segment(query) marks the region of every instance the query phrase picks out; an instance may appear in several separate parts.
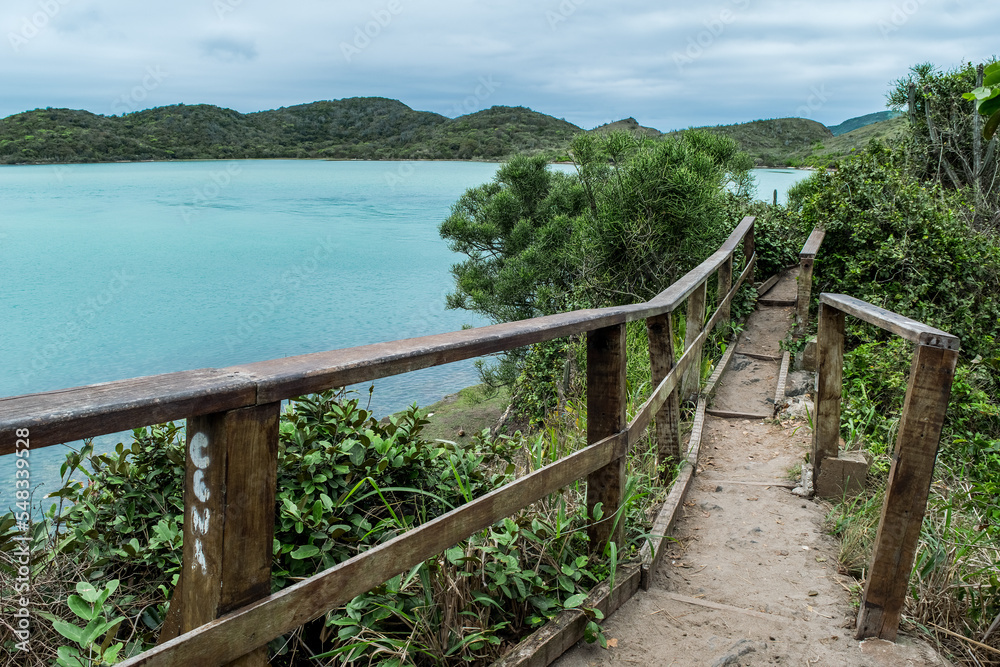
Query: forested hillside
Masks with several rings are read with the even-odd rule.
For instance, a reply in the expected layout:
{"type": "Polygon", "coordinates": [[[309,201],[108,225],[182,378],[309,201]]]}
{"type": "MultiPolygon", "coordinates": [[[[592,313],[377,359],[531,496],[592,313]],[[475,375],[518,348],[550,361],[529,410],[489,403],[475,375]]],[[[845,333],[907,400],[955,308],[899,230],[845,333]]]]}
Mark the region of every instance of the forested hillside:
{"type": "Polygon", "coordinates": [[[415,111],[399,101],[382,98],[353,98],[334,101],[325,101],[248,114],[209,105],[176,105],[151,109],[117,117],[96,115],[86,111],[63,109],[39,109],[0,119],[0,164],[184,159],[291,158],[380,159],[500,159],[518,153],[562,153],[582,128],[523,107],[496,107],[453,119],[429,112],[415,111]]]}

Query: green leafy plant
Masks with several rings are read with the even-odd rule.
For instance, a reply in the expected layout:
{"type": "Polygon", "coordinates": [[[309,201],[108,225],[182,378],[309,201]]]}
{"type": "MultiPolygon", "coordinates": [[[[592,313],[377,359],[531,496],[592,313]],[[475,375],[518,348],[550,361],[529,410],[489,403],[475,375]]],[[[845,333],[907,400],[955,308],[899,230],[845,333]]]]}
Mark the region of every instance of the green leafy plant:
{"type": "Polygon", "coordinates": [[[61,667],[97,667],[101,665],[114,665],[118,660],[118,655],[125,644],[113,642],[119,627],[125,619],[122,617],[108,618],[112,612],[111,605],[106,604],[109,597],[118,588],[119,580],[112,580],[102,589],[96,588],[88,582],[79,582],[76,587],[77,593],[68,597],[67,604],[74,614],[86,624],[84,628],[47,614],[55,630],[78,646],[59,646],[57,662],[61,667]]]}
{"type": "Polygon", "coordinates": [[[986,117],[986,122],[983,127],[983,137],[987,140],[991,140],[1000,124],[1000,63],[994,63],[985,67],[983,73],[983,85],[963,94],[963,98],[975,101],[976,112],[986,117]]]}

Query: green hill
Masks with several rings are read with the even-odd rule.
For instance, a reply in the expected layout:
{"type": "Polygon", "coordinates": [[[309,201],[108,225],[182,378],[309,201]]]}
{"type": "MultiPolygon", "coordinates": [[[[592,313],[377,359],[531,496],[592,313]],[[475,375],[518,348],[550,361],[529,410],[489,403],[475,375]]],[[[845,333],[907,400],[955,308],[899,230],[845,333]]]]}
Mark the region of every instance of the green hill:
{"type": "Polygon", "coordinates": [[[325,101],[248,114],[209,105],[177,105],[155,108],[118,117],[66,109],[39,109],[0,119],[0,164],[185,159],[290,158],[383,159],[501,159],[520,152],[564,154],[573,136],[583,130],[575,125],[522,107],[496,107],[453,119],[429,112],[415,111],[399,101],[382,98],[351,98],[342,100],[325,101]]]}
{"type": "Polygon", "coordinates": [[[645,136],[654,137],[662,136],[663,133],[654,128],[642,126],[634,118],[630,117],[621,120],[599,126],[589,131],[596,133],[606,133],[614,131],[623,130],[641,134],[645,136]]]}
{"type": "Polygon", "coordinates": [[[795,166],[810,155],[815,146],[829,140],[832,136],[830,130],[820,123],[811,120],[799,118],[782,118],[776,119],[758,120],[740,124],[695,128],[729,136],[739,142],[742,148],[755,158],[758,166],[795,166]]]}
{"type": "Polygon", "coordinates": [[[829,128],[835,137],[839,136],[848,132],[856,130],[871,124],[889,120],[898,116],[902,115],[903,112],[887,110],[864,115],[849,119],[835,126],[830,126],[829,128]]]}

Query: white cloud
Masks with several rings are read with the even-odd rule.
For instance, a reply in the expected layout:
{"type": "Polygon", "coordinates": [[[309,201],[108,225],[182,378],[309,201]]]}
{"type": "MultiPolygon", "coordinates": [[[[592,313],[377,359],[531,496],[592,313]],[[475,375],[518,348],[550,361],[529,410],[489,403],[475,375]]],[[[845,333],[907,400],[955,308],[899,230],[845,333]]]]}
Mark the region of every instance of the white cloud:
{"type": "Polygon", "coordinates": [[[369,95],[398,98],[411,107],[450,115],[496,104],[525,105],[587,127],[628,116],[662,129],[790,115],[806,106],[813,118],[830,124],[883,107],[886,88],[913,64],[929,60],[945,67],[986,59],[996,50],[992,29],[1000,18],[1000,5],[963,0],[849,0],[833,3],[768,0],[713,0],[701,3],[601,2],[597,0],[449,0],[369,0],[347,3],[313,0],[279,4],[250,0],[177,0],[167,5],[105,0],[9,0],[0,7],[0,81],[6,94],[0,99],[0,116],[40,106],[67,106],[111,114],[110,103],[137,90],[152,67],[170,73],[153,90],[142,90],[140,108],[178,102],[219,104],[245,112],[324,99],[369,95]],[[348,59],[341,45],[354,44],[360,30],[365,47],[348,59]],[[477,94],[482,76],[500,83],[487,95],[477,94]],[[809,104],[817,89],[825,91],[823,104],[809,104]],[[59,7],[50,17],[44,7],[59,7]]]}

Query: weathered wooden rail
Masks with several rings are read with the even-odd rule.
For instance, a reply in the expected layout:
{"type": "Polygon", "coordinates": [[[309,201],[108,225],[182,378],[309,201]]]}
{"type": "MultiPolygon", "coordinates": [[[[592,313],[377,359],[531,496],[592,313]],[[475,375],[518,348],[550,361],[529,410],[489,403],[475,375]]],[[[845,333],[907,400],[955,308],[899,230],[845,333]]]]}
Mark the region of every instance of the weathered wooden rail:
{"type": "MultiPolygon", "coordinates": [[[[654,422],[661,464],[680,460],[679,404],[682,396],[697,394],[703,343],[713,328],[729,319],[731,299],[745,281],[754,279],[754,219],[748,216],[713,255],[649,302],[630,306],[579,311],[475,329],[217,369],[187,371],[38,394],[0,399],[0,455],[14,452],[16,431],[27,428],[35,448],[186,418],[187,445],[183,568],[160,645],[121,664],[128,665],[265,665],[267,643],[359,595],[576,480],[586,479],[588,510],[602,502],[607,517],[621,509],[627,448],[654,422]],[[271,595],[270,584],[280,401],[303,395],[582,333],[587,333],[588,446],[581,450],[327,570],[271,595]],[[655,391],[630,423],[626,423],[625,362],[625,323],[645,319],[647,326],[655,391]],[[676,363],[671,313],[687,303],[685,347],[676,363]],[[712,275],[717,275],[717,309],[706,323],[707,285],[712,275]],[[741,275],[733,282],[734,253],[742,242],[745,262],[741,275]]],[[[620,541],[624,523],[605,520],[589,526],[591,549],[600,552],[609,540],[620,541]]]]}
{"type": "Polygon", "coordinates": [[[916,343],[907,390],[878,529],[872,563],[866,582],[855,635],[859,639],[871,637],[895,640],[930,488],[944,420],[959,352],[959,340],[955,336],[849,296],[824,293],[820,295],[817,350],[818,358],[818,376],[812,458],[815,479],[820,479],[825,464],[839,455],[845,315],[850,315],[916,343]]]}

